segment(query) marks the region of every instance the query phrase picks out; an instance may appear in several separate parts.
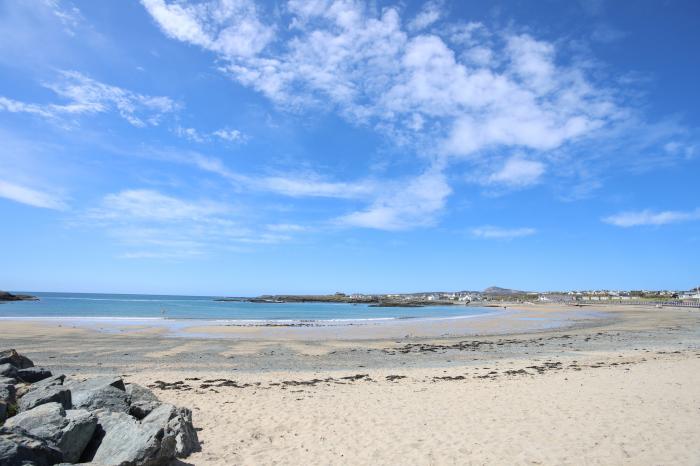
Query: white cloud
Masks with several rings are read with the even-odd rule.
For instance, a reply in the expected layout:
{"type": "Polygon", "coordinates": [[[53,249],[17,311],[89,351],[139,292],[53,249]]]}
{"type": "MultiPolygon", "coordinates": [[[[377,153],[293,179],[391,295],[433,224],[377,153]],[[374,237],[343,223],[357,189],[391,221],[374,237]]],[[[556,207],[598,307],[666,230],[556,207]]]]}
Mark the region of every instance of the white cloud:
{"type": "Polygon", "coordinates": [[[126,120],[135,126],[157,125],[164,114],[173,112],[178,108],[178,104],[168,97],[143,95],[121,88],[99,82],[75,71],[61,71],[57,81],[43,84],[68,103],[59,104],[52,103],[46,104],[27,103],[0,96],[0,110],[15,113],[28,113],[52,119],[56,119],[67,116],[102,113],[110,111],[116,111],[126,120]]]}
{"type": "Polygon", "coordinates": [[[513,156],[506,160],[503,166],[497,171],[488,177],[486,181],[487,184],[498,184],[513,188],[521,188],[533,185],[539,182],[541,177],[545,171],[545,167],[543,163],[536,161],[525,159],[519,156],[513,156]]]}
{"type": "Polygon", "coordinates": [[[292,240],[296,234],[307,230],[295,224],[248,225],[236,210],[225,203],[203,199],[190,200],[166,194],[150,189],[130,189],[106,195],[97,206],[86,211],[81,219],[80,224],[102,229],[127,249],[120,257],[134,259],[171,259],[204,256],[216,251],[235,250],[242,245],[269,245],[292,240]]]}
{"type": "Polygon", "coordinates": [[[80,10],[74,5],[72,3],[58,0],[43,0],[43,2],[62,25],[66,33],[74,37],[76,28],[82,23],[84,19],[80,10]]]}
{"type": "MultiPolygon", "coordinates": [[[[400,6],[373,7],[365,2],[350,0],[288,1],[279,14],[267,15],[242,0],[227,10],[227,2],[215,0],[189,5],[161,0],[144,0],[144,5],[168,36],[214,53],[220,70],[237,82],[262,94],[276,105],[293,112],[334,111],[353,124],[374,128],[414,155],[441,159],[446,166],[455,163],[477,167],[494,167],[503,153],[527,153],[527,158],[511,158],[496,172],[485,176],[485,183],[517,188],[539,183],[546,167],[553,176],[585,177],[592,160],[615,155],[579,150],[592,141],[601,146],[603,138],[630,129],[625,126],[634,112],[625,104],[623,89],[615,88],[615,80],[604,83],[589,61],[579,62],[575,55],[563,56],[567,42],[551,42],[518,32],[517,28],[491,29],[480,23],[451,23],[443,19],[439,2],[429,2],[415,18],[402,19],[400,6]],[[228,50],[219,44],[219,33],[226,25],[216,18],[226,16],[235,10],[259,27],[236,31],[238,40],[258,46],[228,50]],[[576,153],[576,170],[567,168],[576,153]],[[440,28],[426,29],[440,20],[440,28]]],[[[405,206],[400,199],[406,190],[400,188],[366,189],[364,180],[349,183],[361,192],[355,197],[367,200],[367,206],[340,219],[343,224],[399,229],[434,218],[430,212],[440,212],[451,189],[444,179],[444,197],[419,192],[421,183],[408,190],[418,207],[405,206]]],[[[314,180],[311,186],[287,176],[257,185],[284,195],[342,197],[343,183],[314,180]]]]}
{"type": "Polygon", "coordinates": [[[348,214],[338,219],[338,223],[344,225],[385,230],[402,230],[434,224],[438,215],[443,209],[451,191],[441,167],[435,166],[419,176],[405,181],[405,185],[394,187],[379,195],[368,208],[348,214]]]}
{"type": "MultiPolygon", "coordinates": [[[[528,35],[509,32],[491,35],[496,39],[483,39],[489,33],[481,23],[471,23],[444,28],[446,37],[416,33],[415,29],[439,18],[440,5],[430,1],[407,30],[403,30],[398,8],[386,7],[378,15],[361,2],[347,1],[302,2],[290,1],[286,7],[291,17],[289,24],[278,24],[280,30],[289,30],[291,35],[249,54],[230,53],[212,44],[212,38],[195,32],[220,27],[213,16],[227,12],[223,2],[214,1],[186,7],[178,3],[166,4],[161,0],[145,3],[148,10],[171,37],[217,52],[234,79],[261,92],[276,103],[291,109],[333,107],[354,123],[370,123],[401,140],[428,140],[431,147],[440,147],[446,155],[467,156],[492,146],[514,146],[540,150],[550,150],[588,134],[616,119],[618,113],[607,89],[597,88],[585,75],[584,70],[557,62],[557,48],[551,43],[537,40],[528,35]],[[176,12],[180,20],[172,19],[172,28],[150,7],[151,2],[176,12]]],[[[258,15],[257,10],[247,8],[248,15],[258,15]]]]}
{"type": "Polygon", "coordinates": [[[443,6],[441,2],[431,1],[427,1],[423,6],[421,10],[416,17],[411,20],[408,24],[408,29],[412,31],[419,31],[432,25],[440,19],[443,15],[442,10],[443,6]]]}
{"type": "Polygon", "coordinates": [[[220,129],[213,132],[213,136],[214,135],[223,140],[231,142],[238,142],[243,141],[247,138],[238,130],[232,129],[220,129]]]}
{"type": "Polygon", "coordinates": [[[476,237],[487,239],[503,239],[507,240],[522,237],[534,235],[537,231],[532,228],[504,228],[488,225],[471,229],[471,234],[476,237]]]}
{"type": "Polygon", "coordinates": [[[62,198],[48,193],[7,181],[0,180],[0,197],[12,200],[13,201],[35,207],[59,210],[67,208],[66,204],[62,198]]]}
{"type": "Polygon", "coordinates": [[[174,131],[177,136],[196,142],[201,143],[209,142],[215,139],[217,139],[229,142],[245,142],[247,139],[245,135],[239,130],[225,128],[219,129],[210,133],[203,133],[194,128],[188,127],[177,126],[174,131]]]}
{"type": "Polygon", "coordinates": [[[700,220],[700,208],[690,211],[663,211],[657,212],[649,210],[623,212],[603,218],[603,222],[616,226],[625,228],[639,226],[655,226],[696,220],[700,220]]]}
{"type": "Polygon", "coordinates": [[[202,2],[197,4],[167,3],[163,0],[141,0],[144,6],[160,27],[169,37],[194,44],[229,57],[251,57],[261,52],[274,37],[274,28],[266,25],[260,20],[255,2],[248,0],[221,0],[202,2]]]}
{"type": "Polygon", "coordinates": [[[91,211],[91,216],[98,219],[127,220],[171,221],[207,219],[215,215],[226,213],[228,210],[226,206],[220,204],[207,201],[196,202],[186,201],[162,194],[153,190],[142,189],[138,190],[126,190],[105,196],[101,207],[91,211]]]}

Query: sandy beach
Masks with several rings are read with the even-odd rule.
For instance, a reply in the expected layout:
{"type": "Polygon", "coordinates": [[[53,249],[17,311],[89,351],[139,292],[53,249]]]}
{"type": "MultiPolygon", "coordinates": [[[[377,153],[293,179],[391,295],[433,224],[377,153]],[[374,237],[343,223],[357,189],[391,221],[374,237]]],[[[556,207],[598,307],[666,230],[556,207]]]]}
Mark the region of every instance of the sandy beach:
{"type": "Polygon", "coordinates": [[[347,332],[335,329],[229,327],[218,334],[209,328],[193,328],[191,336],[173,336],[145,325],[107,331],[46,322],[8,321],[0,322],[0,347],[12,347],[53,370],[78,375],[112,373],[124,375],[125,380],[151,386],[162,400],[192,408],[203,449],[179,464],[209,465],[250,464],[700,464],[700,313],[697,309],[610,306],[595,308],[595,317],[565,318],[581,310],[552,305],[537,305],[505,312],[497,319],[435,322],[428,326],[409,322],[396,326],[357,327],[347,332]],[[535,328],[523,323],[538,319],[559,319],[562,328],[535,328]]]}

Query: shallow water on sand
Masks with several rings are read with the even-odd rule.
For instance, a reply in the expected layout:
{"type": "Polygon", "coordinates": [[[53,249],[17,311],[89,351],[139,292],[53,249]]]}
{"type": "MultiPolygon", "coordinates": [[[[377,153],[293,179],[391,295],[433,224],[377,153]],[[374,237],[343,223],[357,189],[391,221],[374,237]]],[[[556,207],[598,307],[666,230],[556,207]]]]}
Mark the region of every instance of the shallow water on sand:
{"type": "Polygon", "coordinates": [[[180,319],[242,321],[278,321],[283,322],[328,321],[389,320],[421,318],[447,318],[477,316],[494,312],[493,308],[457,305],[451,306],[430,306],[414,308],[383,308],[371,307],[365,304],[331,303],[256,303],[232,301],[215,301],[215,297],[187,296],[144,295],[65,293],[34,292],[29,294],[39,297],[40,301],[19,301],[0,304],[0,318],[62,318],[69,317],[80,318],[137,319],[141,320],[156,319],[180,319]]]}

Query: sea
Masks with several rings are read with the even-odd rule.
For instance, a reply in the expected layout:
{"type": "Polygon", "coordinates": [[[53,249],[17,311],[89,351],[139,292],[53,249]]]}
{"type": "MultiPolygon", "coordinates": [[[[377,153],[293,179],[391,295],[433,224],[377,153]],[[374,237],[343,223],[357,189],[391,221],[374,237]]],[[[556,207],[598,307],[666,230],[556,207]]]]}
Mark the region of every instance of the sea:
{"type": "Polygon", "coordinates": [[[12,293],[28,294],[38,297],[39,301],[25,301],[7,302],[0,304],[0,319],[97,320],[198,320],[240,323],[293,323],[324,322],[333,323],[409,319],[464,318],[494,313],[494,308],[461,305],[413,307],[371,307],[366,304],[334,303],[254,303],[243,301],[216,301],[217,297],[125,294],[64,293],[52,292],[17,292],[12,293]]]}

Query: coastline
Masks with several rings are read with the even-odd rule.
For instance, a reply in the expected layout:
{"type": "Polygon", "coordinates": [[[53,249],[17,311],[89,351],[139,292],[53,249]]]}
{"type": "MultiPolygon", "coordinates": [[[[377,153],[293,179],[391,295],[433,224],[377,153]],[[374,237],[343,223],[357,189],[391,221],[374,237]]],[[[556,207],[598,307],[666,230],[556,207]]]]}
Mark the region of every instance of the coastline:
{"type": "MultiPolygon", "coordinates": [[[[605,308],[605,316],[560,327],[521,332],[517,326],[502,335],[485,326],[477,334],[432,335],[429,331],[396,338],[389,333],[374,334],[366,328],[354,328],[362,338],[336,338],[331,332],[316,339],[307,338],[307,328],[231,328],[237,338],[176,338],[148,326],[111,334],[88,329],[2,321],[0,341],[56,371],[83,376],[120,373],[127,381],[150,385],[162,400],[193,408],[195,426],[201,428],[202,451],[187,459],[191,464],[208,466],[234,463],[333,464],[459,463],[632,464],[697,464],[700,452],[696,439],[700,436],[700,392],[700,312],[695,309],[613,306],[605,308]]],[[[534,318],[572,311],[568,307],[540,305],[513,310],[534,318]]]]}

